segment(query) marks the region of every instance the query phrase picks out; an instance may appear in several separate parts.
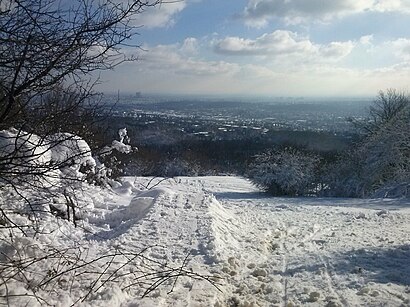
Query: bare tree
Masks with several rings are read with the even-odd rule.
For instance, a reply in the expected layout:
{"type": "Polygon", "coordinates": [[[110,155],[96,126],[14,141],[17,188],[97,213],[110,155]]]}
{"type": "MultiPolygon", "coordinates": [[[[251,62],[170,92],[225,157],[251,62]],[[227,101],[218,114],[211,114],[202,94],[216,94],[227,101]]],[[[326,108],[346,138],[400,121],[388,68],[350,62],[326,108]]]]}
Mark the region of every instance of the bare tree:
{"type": "MultiPolygon", "coordinates": [[[[89,122],[95,119],[96,106],[92,88],[96,81],[92,76],[93,72],[110,69],[123,62],[134,60],[133,56],[126,56],[120,51],[137,32],[138,27],[134,25],[133,19],[147,8],[157,5],[162,0],[131,0],[127,1],[107,0],[0,0],[0,130],[14,128],[18,130],[11,139],[3,138],[5,145],[14,140],[16,146],[13,151],[7,150],[6,156],[0,156],[0,178],[10,182],[6,175],[16,176],[15,172],[10,172],[10,166],[28,163],[24,172],[18,172],[17,176],[34,175],[45,176],[44,165],[34,168],[31,162],[55,146],[66,141],[60,137],[51,144],[48,136],[53,133],[68,132],[85,137],[90,136],[89,122]],[[35,138],[36,146],[30,146],[35,138]],[[5,165],[8,170],[4,172],[5,165]]],[[[58,165],[47,165],[54,170],[58,165]]]]}
{"type": "Polygon", "coordinates": [[[48,0],[2,0],[0,6],[1,17],[0,26],[0,126],[5,127],[20,113],[33,102],[33,98],[45,93],[61,82],[71,82],[88,89],[90,85],[90,72],[111,69],[124,61],[133,60],[133,56],[125,57],[120,50],[136,32],[137,28],[132,22],[135,15],[142,13],[148,7],[157,5],[161,0],[146,1],[139,0],[125,1],[105,0],[101,1],[91,0],[74,0],[70,1],[48,0]]]}
{"type": "Polygon", "coordinates": [[[351,151],[347,154],[335,165],[328,185],[332,195],[360,197],[372,196],[391,197],[408,197],[410,193],[410,138],[408,132],[410,128],[410,98],[406,93],[390,89],[385,92],[381,91],[369,109],[369,114],[365,122],[355,123],[364,134],[362,138],[351,151]]]}
{"type": "Polygon", "coordinates": [[[388,89],[385,91],[380,91],[375,99],[369,109],[369,114],[365,122],[355,122],[355,124],[367,134],[370,134],[375,132],[391,121],[397,120],[395,119],[402,114],[403,110],[410,106],[410,97],[405,92],[399,91],[395,89],[388,89]]]}
{"type": "MultiPolygon", "coordinates": [[[[135,259],[148,262],[147,271],[142,272],[134,279],[136,287],[147,278],[151,283],[144,295],[161,285],[164,281],[175,280],[184,275],[194,278],[205,278],[185,269],[186,259],[179,268],[166,269],[165,265],[143,258],[143,251],[130,254],[121,249],[95,259],[78,252],[77,242],[68,242],[73,248],[64,249],[51,243],[40,247],[36,239],[39,235],[55,231],[42,226],[42,219],[49,219],[52,214],[72,220],[72,227],[82,227],[77,221],[79,211],[77,196],[81,190],[82,179],[76,176],[80,165],[94,167],[88,144],[77,134],[84,135],[89,130],[84,125],[88,118],[96,117],[92,88],[96,81],[93,73],[113,68],[122,63],[136,58],[122,54],[121,47],[138,47],[138,45],[129,45],[129,41],[138,31],[134,18],[146,9],[159,4],[162,0],[0,0],[0,249],[0,302],[10,306],[12,297],[34,297],[39,304],[48,304],[38,292],[55,290],[49,286],[64,276],[78,278],[94,267],[97,276],[86,295],[78,300],[85,300],[93,291],[135,272],[125,273],[121,271],[135,259]],[[10,292],[8,286],[13,282],[25,284],[25,290],[20,293],[10,292]],[[60,179],[62,170],[67,171],[65,179],[54,185],[54,179],[60,179]],[[41,268],[34,274],[36,265],[41,263],[41,268]],[[109,259],[107,267],[102,267],[109,259]],[[35,188],[35,194],[29,191],[35,188]]],[[[51,218],[58,229],[61,219],[51,218]]],[[[135,286],[129,283],[128,288],[135,286]]]]}

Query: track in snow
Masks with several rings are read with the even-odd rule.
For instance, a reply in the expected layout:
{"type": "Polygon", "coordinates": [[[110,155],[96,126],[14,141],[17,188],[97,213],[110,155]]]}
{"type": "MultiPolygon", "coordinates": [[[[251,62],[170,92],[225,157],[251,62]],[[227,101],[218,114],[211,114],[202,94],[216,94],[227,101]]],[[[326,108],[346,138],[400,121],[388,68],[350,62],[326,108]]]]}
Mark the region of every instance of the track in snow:
{"type": "MultiPolygon", "coordinates": [[[[240,238],[238,257],[231,261],[239,264],[234,277],[225,279],[230,283],[233,302],[245,304],[254,302],[263,305],[291,306],[296,305],[350,306],[387,304],[391,306],[400,306],[409,304],[409,270],[406,266],[406,261],[410,261],[410,249],[407,240],[410,236],[409,213],[405,203],[386,201],[385,205],[378,200],[374,201],[374,208],[369,200],[306,199],[267,198],[260,194],[245,180],[236,178],[231,181],[217,178],[204,178],[204,189],[214,194],[224,209],[232,212],[241,228],[237,231],[240,238]],[[383,268],[383,262],[389,254],[394,258],[396,249],[398,254],[397,267],[383,268]],[[373,255],[383,254],[379,262],[373,255]],[[248,264],[255,265],[254,271],[249,269],[248,264]],[[396,281],[389,280],[389,275],[393,275],[396,281]],[[374,275],[382,270],[380,276],[374,275]]],[[[234,244],[226,241],[226,248],[232,250],[234,244]]]]}
{"type": "Polygon", "coordinates": [[[410,235],[409,210],[401,209],[403,203],[392,203],[390,208],[382,203],[376,201],[374,210],[370,201],[356,200],[334,200],[277,198],[265,197],[246,180],[235,177],[213,177],[191,178],[184,177],[164,182],[159,186],[170,191],[157,198],[150,212],[117,240],[124,242],[131,241],[148,244],[155,242],[168,247],[154,257],[165,257],[171,261],[180,261],[190,252],[190,265],[194,270],[219,276],[220,292],[207,283],[195,281],[185,281],[170,296],[166,296],[164,291],[158,294],[161,300],[151,298],[146,305],[167,306],[284,306],[304,305],[309,306],[342,306],[379,305],[400,306],[409,304],[409,278],[402,274],[410,273],[406,263],[410,260],[410,249],[406,240],[410,235]],[[393,265],[383,271],[383,263],[372,259],[373,255],[380,255],[383,261],[396,256],[397,270],[393,265]]]}

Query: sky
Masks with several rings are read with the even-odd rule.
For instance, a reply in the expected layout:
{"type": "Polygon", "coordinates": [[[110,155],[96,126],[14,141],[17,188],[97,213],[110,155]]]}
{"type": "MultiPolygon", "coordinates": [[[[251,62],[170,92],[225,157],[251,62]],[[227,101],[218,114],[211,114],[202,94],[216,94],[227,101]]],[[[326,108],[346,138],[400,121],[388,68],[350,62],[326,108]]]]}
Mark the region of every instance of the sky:
{"type": "Polygon", "coordinates": [[[410,0],[186,0],[164,4],[148,9],[133,21],[141,27],[134,41],[141,49],[126,47],[123,51],[128,54],[134,53],[138,57],[137,61],[122,64],[112,71],[102,73],[100,89],[106,92],[166,94],[211,95],[334,97],[347,97],[376,96],[378,91],[390,88],[407,91],[410,85],[410,0]]]}

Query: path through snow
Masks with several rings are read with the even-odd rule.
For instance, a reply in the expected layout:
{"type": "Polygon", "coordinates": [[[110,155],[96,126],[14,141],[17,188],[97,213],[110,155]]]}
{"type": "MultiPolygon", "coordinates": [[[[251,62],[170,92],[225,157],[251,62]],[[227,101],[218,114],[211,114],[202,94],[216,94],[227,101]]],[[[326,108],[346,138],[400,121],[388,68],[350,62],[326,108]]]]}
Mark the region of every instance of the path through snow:
{"type": "Polygon", "coordinates": [[[235,177],[206,177],[192,178],[182,177],[165,181],[158,187],[145,194],[137,194],[130,204],[144,204],[144,213],[125,208],[116,209],[127,213],[127,220],[120,224],[112,224],[105,238],[115,244],[133,246],[140,248],[156,243],[149,256],[155,259],[167,260],[171,263],[180,263],[189,255],[188,267],[200,273],[216,275],[221,292],[207,282],[181,279],[170,294],[166,295],[172,285],[153,292],[150,297],[141,299],[132,295],[123,305],[138,306],[342,306],[409,306],[410,278],[410,205],[405,201],[340,199],[286,198],[272,198],[260,193],[247,180],[235,177]]]}

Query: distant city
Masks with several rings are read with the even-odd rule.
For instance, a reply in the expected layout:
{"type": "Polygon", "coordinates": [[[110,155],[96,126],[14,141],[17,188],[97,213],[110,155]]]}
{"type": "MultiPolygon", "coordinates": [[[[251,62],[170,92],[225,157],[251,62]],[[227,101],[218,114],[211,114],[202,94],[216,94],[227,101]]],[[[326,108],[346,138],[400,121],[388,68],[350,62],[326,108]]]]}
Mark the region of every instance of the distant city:
{"type": "Polygon", "coordinates": [[[116,103],[113,113],[114,116],[133,118],[140,125],[164,125],[183,134],[213,138],[232,139],[244,134],[252,134],[263,135],[273,131],[283,130],[327,132],[337,135],[351,134],[353,127],[349,119],[361,120],[367,113],[372,99],[323,99],[283,98],[262,99],[240,98],[234,99],[230,98],[198,97],[189,98],[181,97],[145,96],[139,92],[134,95],[123,95],[119,96],[109,95],[105,97],[107,104],[116,103]]]}

